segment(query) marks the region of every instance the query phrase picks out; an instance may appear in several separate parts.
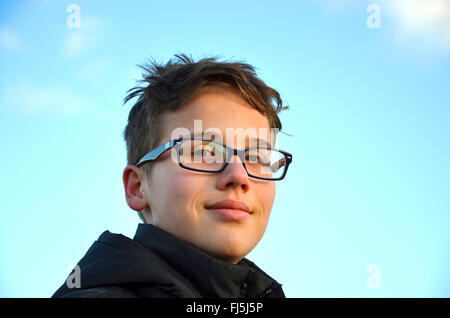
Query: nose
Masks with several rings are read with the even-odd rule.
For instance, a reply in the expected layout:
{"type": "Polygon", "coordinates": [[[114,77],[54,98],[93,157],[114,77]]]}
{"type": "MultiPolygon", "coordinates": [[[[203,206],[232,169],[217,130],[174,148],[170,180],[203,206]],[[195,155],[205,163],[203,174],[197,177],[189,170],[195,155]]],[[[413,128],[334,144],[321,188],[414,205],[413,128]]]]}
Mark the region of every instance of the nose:
{"type": "Polygon", "coordinates": [[[249,185],[249,177],[245,168],[239,156],[234,155],[230,161],[222,172],[218,174],[218,178],[217,183],[219,189],[224,190],[228,187],[236,188],[237,187],[241,187],[244,191],[248,191],[249,185]]]}

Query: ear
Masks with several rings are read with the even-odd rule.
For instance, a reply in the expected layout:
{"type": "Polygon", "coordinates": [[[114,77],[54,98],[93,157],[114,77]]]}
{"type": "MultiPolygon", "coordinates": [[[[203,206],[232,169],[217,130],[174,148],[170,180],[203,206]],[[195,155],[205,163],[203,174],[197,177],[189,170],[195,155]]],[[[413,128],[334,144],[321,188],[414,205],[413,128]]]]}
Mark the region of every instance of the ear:
{"type": "Polygon", "coordinates": [[[123,175],[123,180],[126,198],[127,203],[130,208],[136,211],[140,211],[144,209],[147,205],[147,201],[145,197],[145,194],[141,192],[141,187],[145,179],[143,172],[137,167],[133,165],[127,165],[124,170],[123,175]]]}

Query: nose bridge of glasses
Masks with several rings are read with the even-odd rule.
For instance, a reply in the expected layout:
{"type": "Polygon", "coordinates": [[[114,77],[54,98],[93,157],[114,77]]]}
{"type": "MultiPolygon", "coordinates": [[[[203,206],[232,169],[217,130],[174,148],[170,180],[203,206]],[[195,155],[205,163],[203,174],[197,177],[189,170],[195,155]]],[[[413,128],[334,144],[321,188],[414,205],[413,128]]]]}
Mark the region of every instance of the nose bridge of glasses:
{"type": "Polygon", "coordinates": [[[231,147],[226,147],[228,148],[227,163],[235,163],[243,164],[245,161],[245,149],[235,149],[231,147]],[[237,156],[238,159],[239,157],[239,162],[235,161],[237,156]]]}

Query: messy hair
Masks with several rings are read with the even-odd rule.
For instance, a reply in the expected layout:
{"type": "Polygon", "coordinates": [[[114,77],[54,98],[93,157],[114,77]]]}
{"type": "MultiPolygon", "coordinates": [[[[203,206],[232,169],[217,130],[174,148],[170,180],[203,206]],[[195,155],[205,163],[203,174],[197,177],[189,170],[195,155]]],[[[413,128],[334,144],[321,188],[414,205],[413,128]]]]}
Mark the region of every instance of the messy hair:
{"type": "MultiPolygon", "coordinates": [[[[170,60],[165,64],[158,63],[154,60],[139,66],[144,72],[138,86],[132,88],[127,91],[127,95],[124,99],[124,104],[137,96],[137,100],[129,113],[128,122],[123,132],[127,150],[127,161],[129,165],[136,165],[142,156],[160,144],[163,124],[161,118],[164,113],[173,112],[180,108],[204,86],[219,86],[235,90],[248,104],[267,117],[270,128],[277,128],[281,132],[282,125],[277,113],[289,107],[283,106],[280,94],[257,77],[254,67],[244,62],[232,62],[220,61],[214,57],[204,58],[197,61],[185,54],[181,54],[170,60]]],[[[148,162],[142,166],[145,175],[149,175],[152,163],[148,162]]],[[[141,212],[140,217],[144,220],[141,212]]]]}

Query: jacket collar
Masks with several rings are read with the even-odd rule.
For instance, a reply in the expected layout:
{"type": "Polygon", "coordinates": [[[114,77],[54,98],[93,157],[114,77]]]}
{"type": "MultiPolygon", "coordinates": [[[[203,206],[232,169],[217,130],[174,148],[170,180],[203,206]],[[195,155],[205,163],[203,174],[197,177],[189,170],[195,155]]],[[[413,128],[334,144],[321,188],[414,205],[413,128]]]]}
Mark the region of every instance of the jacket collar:
{"type": "Polygon", "coordinates": [[[228,264],[212,257],[195,246],[190,244],[159,228],[150,224],[139,224],[134,239],[147,249],[153,253],[175,271],[181,274],[185,279],[190,284],[204,297],[230,297],[234,298],[243,297],[255,297],[262,293],[268,288],[274,284],[280,288],[279,284],[261,270],[254,264],[245,258],[236,264],[228,264]]]}

